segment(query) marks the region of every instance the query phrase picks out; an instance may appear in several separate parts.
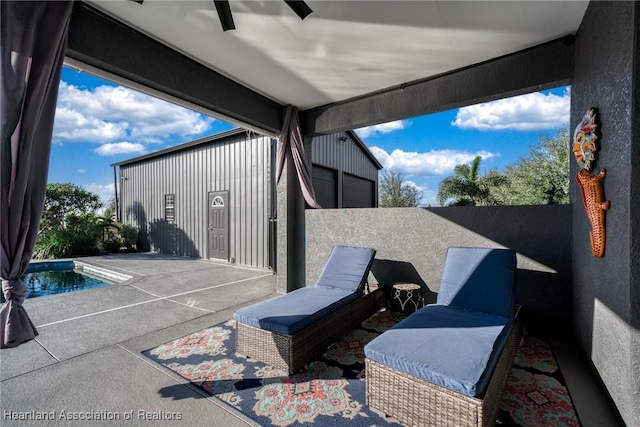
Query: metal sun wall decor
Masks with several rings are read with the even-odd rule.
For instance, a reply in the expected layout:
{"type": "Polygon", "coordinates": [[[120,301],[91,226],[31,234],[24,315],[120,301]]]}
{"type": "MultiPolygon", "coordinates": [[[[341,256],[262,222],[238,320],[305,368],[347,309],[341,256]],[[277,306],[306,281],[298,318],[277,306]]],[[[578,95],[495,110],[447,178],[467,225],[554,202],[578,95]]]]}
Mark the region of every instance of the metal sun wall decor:
{"type": "Polygon", "coordinates": [[[605,211],[609,209],[611,203],[604,199],[603,180],[607,172],[603,168],[596,176],[590,173],[592,164],[595,160],[596,144],[598,137],[596,133],[597,123],[596,125],[597,114],[594,108],[589,108],[574,131],[573,152],[577,162],[581,168],[576,178],[581,190],[583,203],[589,220],[592,226],[590,233],[590,240],[593,257],[603,257],[605,248],[605,211]]]}

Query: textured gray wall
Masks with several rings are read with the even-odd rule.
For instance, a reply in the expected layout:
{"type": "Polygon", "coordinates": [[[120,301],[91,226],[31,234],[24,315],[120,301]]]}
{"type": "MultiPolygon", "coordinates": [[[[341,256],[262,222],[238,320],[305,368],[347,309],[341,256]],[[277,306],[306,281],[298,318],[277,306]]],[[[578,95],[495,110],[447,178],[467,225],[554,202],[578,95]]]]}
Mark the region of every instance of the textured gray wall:
{"type": "MultiPolygon", "coordinates": [[[[588,233],[591,227],[581,203],[579,186],[572,180],[571,195],[575,208],[573,214],[573,233],[574,315],[576,332],[584,351],[591,359],[626,425],[640,426],[640,336],[638,320],[639,301],[638,262],[640,234],[638,219],[639,194],[637,164],[640,157],[638,106],[639,89],[638,54],[638,30],[640,14],[640,4],[631,2],[591,2],[586,13],[576,38],[575,77],[572,89],[571,124],[572,130],[589,107],[598,108],[601,136],[594,173],[606,167],[607,175],[604,181],[605,197],[611,201],[611,208],[606,214],[606,247],[604,257],[599,259],[591,255],[588,233]]],[[[578,171],[577,165],[571,161],[571,175],[575,176],[578,171]]]]}
{"type": "Polygon", "coordinates": [[[632,75],[634,92],[631,97],[631,121],[630,138],[632,142],[630,156],[632,160],[629,164],[630,172],[630,212],[630,279],[630,304],[631,310],[630,319],[631,331],[632,379],[631,390],[633,390],[633,424],[640,426],[640,216],[637,211],[640,204],[640,168],[637,163],[640,159],[640,93],[640,57],[639,53],[640,47],[640,3],[635,3],[635,8],[633,12],[634,33],[633,37],[635,49],[632,75]]]}
{"type": "Polygon", "coordinates": [[[373,270],[378,273],[375,279],[381,283],[408,280],[423,284],[427,299],[433,300],[438,291],[445,254],[448,246],[480,246],[512,248],[518,252],[518,270],[517,301],[524,305],[526,322],[531,329],[556,335],[568,332],[571,322],[570,312],[571,254],[571,205],[550,205],[546,206],[503,207],[393,208],[325,210],[306,210],[306,283],[311,286],[317,278],[333,245],[339,244],[374,247],[377,251],[373,270]]]}

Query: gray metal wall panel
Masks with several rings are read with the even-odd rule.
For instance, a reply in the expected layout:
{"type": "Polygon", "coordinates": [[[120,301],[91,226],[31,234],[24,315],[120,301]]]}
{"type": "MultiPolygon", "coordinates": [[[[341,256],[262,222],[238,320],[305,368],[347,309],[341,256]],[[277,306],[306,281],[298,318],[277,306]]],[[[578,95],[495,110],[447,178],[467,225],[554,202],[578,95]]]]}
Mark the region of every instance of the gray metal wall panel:
{"type": "Polygon", "coordinates": [[[226,138],[226,139],[203,144],[159,157],[121,166],[121,197],[123,209],[123,222],[139,227],[142,232],[141,249],[204,258],[208,257],[208,214],[207,195],[213,191],[229,191],[229,257],[239,264],[268,269],[269,261],[267,232],[268,212],[267,206],[270,181],[267,172],[270,167],[270,138],[261,136],[248,137],[245,133],[226,138]],[[175,223],[165,222],[164,194],[175,194],[175,223]]]}
{"type": "Polygon", "coordinates": [[[378,170],[368,157],[348,135],[347,133],[342,132],[334,134],[317,136],[313,138],[312,149],[312,162],[316,164],[340,171],[344,172],[377,182],[378,180],[378,170]],[[344,141],[339,138],[348,138],[344,141]]]}

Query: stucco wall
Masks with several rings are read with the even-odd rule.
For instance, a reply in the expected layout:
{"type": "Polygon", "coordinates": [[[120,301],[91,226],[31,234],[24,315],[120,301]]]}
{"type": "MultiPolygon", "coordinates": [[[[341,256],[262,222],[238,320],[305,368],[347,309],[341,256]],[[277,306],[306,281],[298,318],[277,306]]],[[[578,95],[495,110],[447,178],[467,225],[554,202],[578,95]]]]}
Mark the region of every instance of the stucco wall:
{"type": "Polygon", "coordinates": [[[306,283],[311,286],[317,278],[333,245],[339,244],[375,247],[377,252],[374,270],[378,275],[374,278],[383,283],[408,280],[423,284],[427,299],[433,300],[438,291],[445,254],[448,246],[483,246],[512,248],[518,252],[518,270],[517,301],[524,305],[527,323],[531,329],[558,335],[567,332],[571,324],[570,309],[571,257],[571,205],[550,205],[544,206],[508,207],[393,208],[326,210],[306,210],[306,283]]]}
{"type": "MultiPolygon", "coordinates": [[[[638,244],[639,240],[638,207],[640,196],[634,163],[640,160],[640,142],[638,138],[638,117],[639,77],[637,59],[640,4],[631,2],[591,2],[576,37],[575,76],[572,88],[571,125],[573,129],[589,107],[598,108],[601,136],[594,173],[605,167],[607,172],[604,184],[605,197],[611,201],[611,208],[606,214],[606,250],[603,258],[594,258],[591,253],[588,232],[591,227],[581,203],[579,187],[572,179],[573,227],[574,318],[577,335],[586,354],[592,361],[626,425],[640,425],[640,337],[638,321],[638,244]]],[[[575,176],[579,169],[572,160],[571,175],[575,176]]]]}

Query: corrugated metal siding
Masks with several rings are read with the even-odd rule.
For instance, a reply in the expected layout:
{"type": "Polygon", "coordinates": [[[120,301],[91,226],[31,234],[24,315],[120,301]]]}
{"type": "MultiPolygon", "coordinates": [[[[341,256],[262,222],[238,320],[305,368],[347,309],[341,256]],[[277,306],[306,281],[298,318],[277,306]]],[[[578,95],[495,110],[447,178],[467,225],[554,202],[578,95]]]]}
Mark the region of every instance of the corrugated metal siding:
{"type": "Polygon", "coordinates": [[[340,171],[344,172],[377,182],[378,180],[378,170],[368,157],[348,135],[347,133],[343,132],[329,135],[325,135],[314,137],[312,144],[312,162],[316,164],[340,171]],[[344,142],[339,138],[348,138],[344,142]]]}
{"type": "Polygon", "coordinates": [[[145,237],[139,249],[204,258],[208,257],[208,193],[214,191],[229,191],[229,257],[239,264],[268,269],[268,197],[270,161],[270,138],[261,136],[248,137],[243,133],[162,156],[121,166],[120,170],[121,182],[120,196],[124,222],[139,227],[145,237]],[[175,223],[167,223],[164,219],[164,194],[175,194],[175,223]]]}

